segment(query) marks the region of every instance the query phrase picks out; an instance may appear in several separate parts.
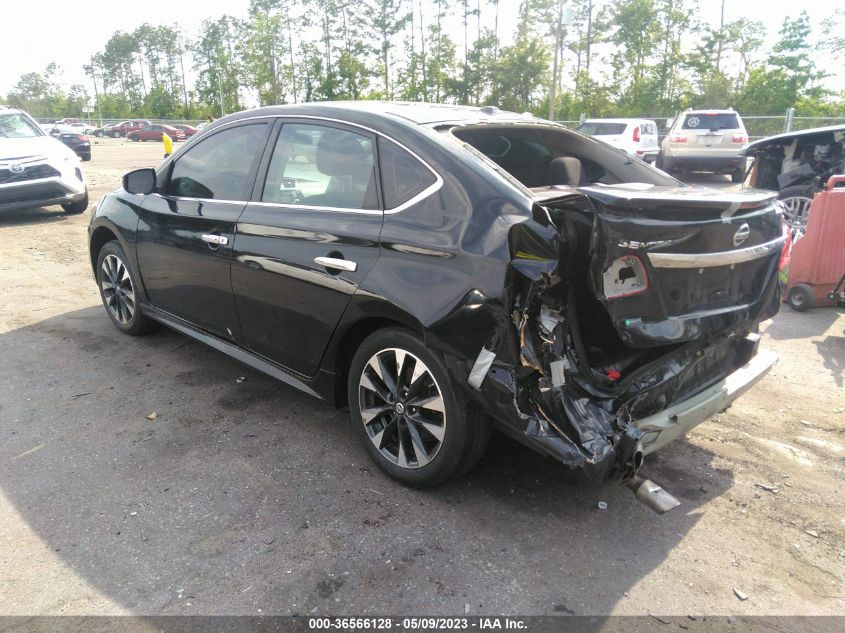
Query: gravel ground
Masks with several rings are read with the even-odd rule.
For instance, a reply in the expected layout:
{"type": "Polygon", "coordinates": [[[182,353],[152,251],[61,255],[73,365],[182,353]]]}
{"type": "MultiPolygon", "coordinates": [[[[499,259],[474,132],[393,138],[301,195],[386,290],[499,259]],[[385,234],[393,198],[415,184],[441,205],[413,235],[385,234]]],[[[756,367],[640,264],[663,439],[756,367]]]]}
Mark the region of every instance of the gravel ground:
{"type": "MultiPolygon", "coordinates": [[[[345,415],[169,330],[138,339],[122,336],[112,327],[99,303],[86,252],[86,216],[66,216],[55,208],[1,215],[0,307],[0,614],[236,614],[343,613],[692,614],[845,614],[845,385],[845,315],[830,307],[799,315],[786,308],[764,327],[764,344],[782,355],[776,370],[729,409],[646,461],[645,474],[675,493],[683,505],[665,516],[654,515],[621,486],[585,487],[560,466],[500,437],[475,472],[443,488],[424,492],[405,489],[379,474],[357,443],[345,415]]],[[[94,144],[94,161],[85,164],[94,203],[130,168],[157,164],[162,145],[107,139],[94,144]]],[[[703,183],[730,186],[723,177],[702,176],[703,183]]]]}

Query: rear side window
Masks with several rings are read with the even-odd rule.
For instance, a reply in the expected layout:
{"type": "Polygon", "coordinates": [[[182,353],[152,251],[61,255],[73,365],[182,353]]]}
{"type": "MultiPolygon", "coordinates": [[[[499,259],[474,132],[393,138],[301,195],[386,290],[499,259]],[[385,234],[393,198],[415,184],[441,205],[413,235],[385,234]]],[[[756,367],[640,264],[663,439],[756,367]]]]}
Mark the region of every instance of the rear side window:
{"type": "Polygon", "coordinates": [[[381,174],[386,209],[392,209],[403,204],[435,183],[437,178],[429,169],[413,156],[394,143],[384,138],[379,138],[378,142],[381,174]]]}
{"type": "Polygon", "coordinates": [[[587,136],[604,135],[616,135],[624,133],[626,128],[626,123],[586,122],[578,127],[576,131],[587,136]]]}
{"type": "Polygon", "coordinates": [[[681,129],[696,129],[716,131],[723,129],[739,129],[739,122],[736,114],[717,114],[696,113],[692,114],[687,114],[681,129]]]}
{"type": "Polygon", "coordinates": [[[190,149],[175,162],[167,190],[168,195],[194,198],[245,201],[249,199],[252,183],[248,181],[251,168],[260,148],[266,129],[266,123],[239,126],[224,130],[205,139],[190,149]]]}

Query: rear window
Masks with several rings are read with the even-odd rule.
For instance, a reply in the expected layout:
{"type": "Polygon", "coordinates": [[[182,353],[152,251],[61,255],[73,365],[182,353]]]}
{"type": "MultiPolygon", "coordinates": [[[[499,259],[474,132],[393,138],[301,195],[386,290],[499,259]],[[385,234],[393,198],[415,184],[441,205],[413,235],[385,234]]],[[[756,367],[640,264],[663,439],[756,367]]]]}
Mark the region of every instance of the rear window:
{"type": "Polygon", "coordinates": [[[728,113],[716,114],[697,113],[693,114],[687,114],[681,129],[689,129],[693,130],[698,129],[715,131],[725,129],[739,129],[739,122],[736,114],[728,113]]]}
{"type": "Polygon", "coordinates": [[[624,133],[626,127],[626,123],[592,122],[585,122],[576,129],[578,132],[587,136],[616,135],[624,133]]]}
{"type": "Polygon", "coordinates": [[[634,160],[626,153],[558,126],[544,125],[505,125],[500,127],[489,125],[452,128],[451,133],[497,165],[524,186],[530,188],[558,185],[616,184],[633,182],[660,185],[678,185],[677,181],[640,161],[634,160]]]}

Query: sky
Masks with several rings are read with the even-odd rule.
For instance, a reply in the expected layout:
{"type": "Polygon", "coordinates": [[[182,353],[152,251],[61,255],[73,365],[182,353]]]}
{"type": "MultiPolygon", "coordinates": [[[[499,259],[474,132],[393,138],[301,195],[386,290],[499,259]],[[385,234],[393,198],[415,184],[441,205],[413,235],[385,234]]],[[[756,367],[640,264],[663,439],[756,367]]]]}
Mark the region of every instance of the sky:
{"type": "MultiPolygon", "coordinates": [[[[8,93],[22,74],[34,71],[41,72],[51,62],[56,61],[62,69],[61,81],[67,87],[75,83],[83,83],[93,95],[93,83],[85,77],[81,67],[88,61],[93,53],[102,49],[109,38],[116,30],[131,31],[143,23],[181,25],[184,34],[193,38],[204,19],[226,13],[241,17],[246,16],[249,0],[228,0],[217,2],[189,0],[144,0],[140,2],[93,0],[42,0],[34,6],[19,0],[1,0],[3,5],[0,15],[0,95],[8,93]]],[[[762,21],[767,30],[767,46],[774,42],[784,17],[797,14],[797,7],[807,10],[814,25],[820,25],[822,20],[830,15],[838,3],[831,1],[807,0],[799,3],[794,0],[767,0],[759,2],[744,0],[726,0],[726,21],[746,17],[762,21]]],[[[832,75],[825,80],[826,87],[837,92],[845,90],[845,71],[836,60],[823,56],[816,60],[818,67],[832,75]]],[[[700,19],[718,25],[721,0],[697,0],[700,19]]],[[[513,25],[519,0],[501,0],[500,25],[513,25]]],[[[461,20],[453,20],[456,41],[462,41],[461,20]]],[[[500,36],[505,37],[510,28],[502,26],[500,36]]],[[[819,26],[814,35],[822,35],[819,26]]]]}

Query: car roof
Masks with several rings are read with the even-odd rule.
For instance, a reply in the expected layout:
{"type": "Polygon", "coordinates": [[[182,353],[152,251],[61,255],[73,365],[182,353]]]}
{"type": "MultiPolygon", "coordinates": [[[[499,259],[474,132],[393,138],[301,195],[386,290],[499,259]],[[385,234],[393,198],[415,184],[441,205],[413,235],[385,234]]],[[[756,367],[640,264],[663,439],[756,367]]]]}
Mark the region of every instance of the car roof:
{"type": "Polygon", "coordinates": [[[738,115],[739,113],[732,109],[719,109],[705,108],[703,109],[689,109],[682,112],[681,114],[734,114],[738,115]]]}
{"type": "MultiPolygon", "coordinates": [[[[550,121],[539,119],[528,113],[523,114],[501,110],[493,106],[477,107],[419,102],[389,101],[366,100],[368,101],[335,101],[269,106],[243,111],[231,116],[237,118],[247,118],[251,116],[297,114],[308,114],[328,117],[353,112],[359,114],[358,119],[390,119],[403,121],[422,126],[441,124],[501,123],[528,122],[554,124],[550,121]]],[[[231,120],[228,116],[224,119],[231,120]]]]}

